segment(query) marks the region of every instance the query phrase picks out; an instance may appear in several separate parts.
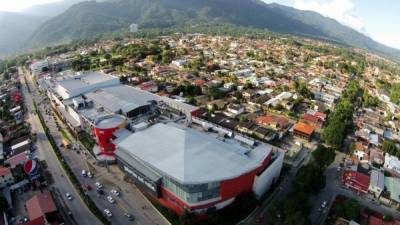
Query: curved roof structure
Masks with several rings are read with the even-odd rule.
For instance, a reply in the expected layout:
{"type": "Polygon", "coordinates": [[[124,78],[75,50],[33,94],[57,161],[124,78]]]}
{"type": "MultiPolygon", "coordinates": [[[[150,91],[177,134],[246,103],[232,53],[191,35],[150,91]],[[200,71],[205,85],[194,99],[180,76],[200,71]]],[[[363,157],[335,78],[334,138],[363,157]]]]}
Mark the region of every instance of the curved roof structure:
{"type": "MultiPolygon", "coordinates": [[[[121,150],[125,156],[129,155],[134,159],[139,161],[163,175],[170,177],[182,184],[200,184],[233,179],[260,167],[265,159],[272,152],[272,146],[261,144],[253,149],[249,147],[239,144],[234,139],[219,140],[216,136],[190,128],[184,128],[172,123],[166,124],[158,123],[142,131],[134,133],[122,140],[116,142],[118,147],[117,156],[121,150]]],[[[125,157],[124,160],[130,160],[125,157]]]]}

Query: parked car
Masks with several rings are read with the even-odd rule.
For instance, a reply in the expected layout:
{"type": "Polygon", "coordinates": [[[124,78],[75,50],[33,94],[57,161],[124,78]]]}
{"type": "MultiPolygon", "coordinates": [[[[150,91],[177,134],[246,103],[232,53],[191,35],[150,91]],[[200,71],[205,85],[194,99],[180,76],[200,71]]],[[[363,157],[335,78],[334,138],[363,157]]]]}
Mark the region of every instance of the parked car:
{"type": "Polygon", "coordinates": [[[102,189],[96,188],[96,192],[101,195],[105,194],[104,193],[104,191],[102,189]]]}
{"type": "Polygon", "coordinates": [[[110,191],[113,195],[118,196],[120,195],[120,192],[114,189],[113,189],[110,191]]]}
{"type": "Polygon", "coordinates": [[[96,182],[95,184],[97,188],[101,189],[102,187],[103,189],[103,185],[99,182],[96,182]]]}
{"type": "Polygon", "coordinates": [[[92,190],[92,188],[89,184],[85,184],[84,183],[83,188],[88,191],[92,190]]]}
{"type": "Polygon", "coordinates": [[[104,214],[109,217],[112,217],[113,215],[109,209],[104,209],[104,214]]]}
{"type": "Polygon", "coordinates": [[[87,175],[89,178],[93,178],[93,174],[89,171],[88,170],[87,175]]]}
{"type": "Polygon", "coordinates": [[[64,194],[66,195],[66,197],[69,201],[73,200],[73,198],[71,194],[69,193],[64,194]]]}
{"type": "Polygon", "coordinates": [[[136,220],[135,219],[132,215],[128,213],[124,213],[124,216],[128,218],[129,222],[130,221],[136,220]]]}
{"type": "Polygon", "coordinates": [[[111,203],[115,203],[115,201],[111,196],[107,196],[107,200],[111,203]]]}
{"type": "Polygon", "coordinates": [[[87,175],[87,174],[86,170],[82,170],[82,176],[86,177],[87,175]]]}

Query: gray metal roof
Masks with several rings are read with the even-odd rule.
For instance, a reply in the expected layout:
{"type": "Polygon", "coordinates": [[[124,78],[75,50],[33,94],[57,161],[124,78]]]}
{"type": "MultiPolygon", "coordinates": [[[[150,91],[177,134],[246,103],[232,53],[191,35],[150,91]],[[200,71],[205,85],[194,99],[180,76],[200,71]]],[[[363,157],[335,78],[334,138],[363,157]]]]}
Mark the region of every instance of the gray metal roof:
{"type": "Polygon", "coordinates": [[[93,87],[97,84],[117,79],[119,79],[114,76],[113,76],[100,72],[95,71],[93,72],[86,72],[78,73],[74,76],[67,75],[63,78],[65,79],[60,79],[58,80],[58,84],[70,92],[84,88],[90,87],[93,86],[93,87]]]}
{"type": "Polygon", "coordinates": [[[158,96],[148,92],[139,89],[124,85],[115,86],[104,88],[102,88],[92,92],[85,94],[86,97],[101,105],[106,108],[110,111],[115,113],[120,110],[123,112],[128,112],[134,109],[145,105],[149,105],[149,101],[154,100],[158,100],[159,98],[158,96]]]}
{"type": "Polygon", "coordinates": [[[122,140],[117,139],[116,143],[118,147],[117,154],[120,151],[139,159],[152,168],[170,177],[183,184],[199,184],[225,180],[235,178],[259,167],[267,156],[271,153],[272,146],[261,144],[253,149],[249,147],[241,145],[236,141],[231,139],[219,140],[216,136],[190,128],[183,128],[171,123],[167,124],[158,123],[142,131],[134,133],[122,140]]]}

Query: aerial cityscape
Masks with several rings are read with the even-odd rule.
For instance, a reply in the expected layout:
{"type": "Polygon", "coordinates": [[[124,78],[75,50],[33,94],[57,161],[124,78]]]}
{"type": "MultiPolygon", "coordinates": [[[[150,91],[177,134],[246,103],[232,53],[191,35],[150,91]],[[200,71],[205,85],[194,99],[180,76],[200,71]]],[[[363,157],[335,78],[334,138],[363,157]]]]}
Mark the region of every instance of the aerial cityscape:
{"type": "Polygon", "coordinates": [[[255,0],[121,0],[87,1],[73,0],[36,2],[18,0],[13,3],[0,3],[0,16],[5,24],[0,45],[0,163],[0,212],[0,224],[55,225],[123,225],[127,224],[150,225],[400,225],[400,50],[377,42],[338,18],[332,18],[322,12],[303,11],[299,4],[287,6],[255,0]],[[32,28],[20,32],[21,37],[12,37],[21,27],[21,23],[32,28]]]}

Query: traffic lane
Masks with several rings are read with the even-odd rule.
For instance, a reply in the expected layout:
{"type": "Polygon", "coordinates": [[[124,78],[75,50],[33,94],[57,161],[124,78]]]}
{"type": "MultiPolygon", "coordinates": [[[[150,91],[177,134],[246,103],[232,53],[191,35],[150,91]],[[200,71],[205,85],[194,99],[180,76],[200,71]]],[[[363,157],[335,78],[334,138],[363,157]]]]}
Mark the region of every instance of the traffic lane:
{"type": "MultiPolygon", "coordinates": [[[[64,193],[68,192],[77,194],[76,190],[69,181],[65,177],[66,175],[54,153],[52,148],[45,134],[38,118],[36,115],[30,114],[28,120],[30,123],[33,131],[37,132],[37,140],[36,145],[39,146],[37,152],[39,155],[39,159],[46,161],[50,172],[51,172],[54,182],[53,186],[59,190],[64,193]]],[[[70,209],[72,213],[75,217],[80,218],[80,224],[88,224],[86,225],[100,224],[98,220],[94,216],[87,208],[79,197],[80,203],[78,200],[73,202],[68,202],[67,205],[70,209]]],[[[27,92],[25,87],[24,96],[25,101],[31,106],[33,105],[32,96],[27,92]]],[[[23,81],[20,83],[24,83],[23,81]]]]}
{"type": "MultiPolygon", "coordinates": [[[[133,192],[132,195],[127,195],[125,196],[135,200],[133,201],[124,201],[125,204],[120,204],[120,209],[124,212],[128,211],[127,208],[128,208],[133,212],[128,212],[136,217],[138,222],[139,220],[141,224],[146,224],[151,225],[160,223],[161,224],[169,224],[165,221],[156,222],[160,220],[154,220],[153,216],[149,216],[155,212],[146,213],[148,212],[143,210],[143,208],[137,207],[136,204],[131,205],[133,203],[140,202],[137,204],[146,205],[147,203],[145,200],[143,201],[144,196],[141,196],[140,193],[133,192]]],[[[81,174],[81,168],[86,168],[87,164],[84,162],[88,160],[87,157],[82,157],[75,155],[75,151],[67,150],[63,152],[64,158],[68,161],[72,168],[75,174],[81,174]],[[83,166],[79,164],[82,162],[83,166]],[[72,157],[66,157],[70,155],[72,157]]],[[[47,117],[49,123],[51,123],[49,126],[51,130],[54,135],[56,140],[60,141],[60,133],[56,127],[55,123],[53,123],[54,117],[53,119],[51,115],[47,117]]],[[[45,104],[47,100],[43,100],[43,104],[40,104],[40,108],[42,111],[51,110],[49,107],[49,104],[45,104]]],[[[39,100],[43,99],[38,96],[39,100]]],[[[129,188],[134,188],[133,186],[129,188]]]]}

